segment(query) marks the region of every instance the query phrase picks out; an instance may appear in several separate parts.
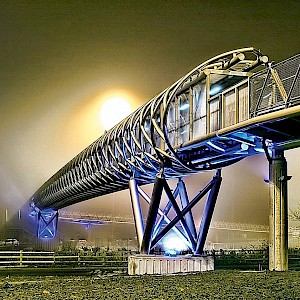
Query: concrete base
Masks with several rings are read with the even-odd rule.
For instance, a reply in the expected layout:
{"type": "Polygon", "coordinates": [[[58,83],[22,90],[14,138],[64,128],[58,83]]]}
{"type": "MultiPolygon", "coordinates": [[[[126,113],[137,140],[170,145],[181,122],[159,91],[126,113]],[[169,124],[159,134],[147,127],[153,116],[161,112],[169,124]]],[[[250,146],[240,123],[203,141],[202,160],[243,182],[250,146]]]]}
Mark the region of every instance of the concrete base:
{"type": "Polygon", "coordinates": [[[130,256],[128,262],[128,274],[131,275],[158,274],[168,274],[183,273],[196,272],[209,271],[214,270],[214,258],[211,256],[195,256],[189,255],[173,257],[168,256],[148,255],[137,255],[133,256],[130,256]]]}

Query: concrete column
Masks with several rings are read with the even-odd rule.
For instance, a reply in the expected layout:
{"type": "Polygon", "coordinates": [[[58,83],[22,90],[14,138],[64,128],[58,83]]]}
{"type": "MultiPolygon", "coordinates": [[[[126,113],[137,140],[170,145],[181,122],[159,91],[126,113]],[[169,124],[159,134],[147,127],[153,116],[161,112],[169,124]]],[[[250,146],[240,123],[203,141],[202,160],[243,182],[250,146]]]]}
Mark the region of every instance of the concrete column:
{"type": "Polygon", "coordinates": [[[283,151],[274,150],[271,159],[269,173],[269,192],[270,196],[269,205],[269,223],[270,227],[269,240],[269,270],[284,271],[288,270],[288,222],[287,199],[287,165],[283,151]]]}

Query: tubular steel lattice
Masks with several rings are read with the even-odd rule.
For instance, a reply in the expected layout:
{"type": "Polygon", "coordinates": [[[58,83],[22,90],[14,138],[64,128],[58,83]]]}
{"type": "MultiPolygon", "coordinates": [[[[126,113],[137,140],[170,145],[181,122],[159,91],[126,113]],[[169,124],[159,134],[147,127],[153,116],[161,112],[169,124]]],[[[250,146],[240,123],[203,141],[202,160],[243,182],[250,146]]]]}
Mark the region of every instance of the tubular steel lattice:
{"type": "Polygon", "coordinates": [[[98,139],[74,158],[53,176],[32,196],[32,200],[37,207],[41,209],[49,208],[58,209],[88,199],[128,188],[128,183],[131,177],[135,178],[139,185],[153,182],[157,173],[163,166],[165,178],[179,177],[192,173],[219,168],[237,161],[250,154],[248,149],[255,149],[261,145],[261,140],[244,134],[207,142],[198,147],[191,147],[193,141],[198,141],[216,131],[249,118],[248,89],[248,77],[253,74],[249,72],[267,63],[268,59],[257,50],[253,48],[245,48],[225,53],[208,60],[197,67],[137,110],[98,139]],[[230,89],[227,96],[224,92],[234,86],[233,92],[240,97],[239,110],[232,115],[230,89]]]}

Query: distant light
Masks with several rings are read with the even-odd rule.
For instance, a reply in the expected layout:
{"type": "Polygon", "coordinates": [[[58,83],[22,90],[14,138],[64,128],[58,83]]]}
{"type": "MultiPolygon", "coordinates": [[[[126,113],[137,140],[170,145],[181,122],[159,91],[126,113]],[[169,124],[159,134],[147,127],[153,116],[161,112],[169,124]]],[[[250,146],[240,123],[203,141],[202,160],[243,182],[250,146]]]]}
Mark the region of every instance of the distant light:
{"type": "Polygon", "coordinates": [[[179,107],[179,110],[182,111],[187,109],[191,106],[187,103],[184,104],[179,107]]]}
{"type": "Polygon", "coordinates": [[[222,86],[220,85],[213,85],[211,89],[210,90],[210,96],[213,96],[220,92],[222,90],[222,86]]]}
{"type": "Polygon", "coordinates": [[[101,108],[100,115],[100,120],[104,128],[104,129],[108,130],[131,114],[133,110],[132,109],[128,99],[121,95],[122,96],[111,96],[106,99],[105,100],[101,108]]]}
{"type": "Polygon", "coordinates": [[[249,149],[249,145],[248,145],[244,143],[241,144],[241,149],[245,151],[249,149]]]}

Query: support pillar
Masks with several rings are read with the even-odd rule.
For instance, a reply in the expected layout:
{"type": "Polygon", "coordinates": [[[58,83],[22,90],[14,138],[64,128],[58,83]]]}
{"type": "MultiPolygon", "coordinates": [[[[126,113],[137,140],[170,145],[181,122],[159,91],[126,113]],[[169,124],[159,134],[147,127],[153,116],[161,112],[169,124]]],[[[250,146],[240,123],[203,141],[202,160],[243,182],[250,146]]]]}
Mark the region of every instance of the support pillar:
{"type": "Polygon", "coordinates": [[[155,222],[157,217],[160,202],[163,190],[165,180],[163,175],[161,171],[156,177],[154,185],[150,204],[149,208],[148,215],[144,232],[143,239],[141,247],[141,253],[144,254],[149,254],[152,237],[152,234],[155,226],[155,222]]]}
{"type": "Polygon", "coordinates": [[[37,216],[37,234],[38,238],[46,238],[44,239],[54,238],[56,235],[57,226],[58,218],[58,211],[57,211],[50,209],[47,209],[43,210],[39,210],[37,216]]]}
{"type": "Polygon", "coordinates": [[[269,270],[284,271],[288,270],[288,222],[287,199],[287,182],[288,178],[287,173],[287,165],[283,151],[273,150],[272,156],[270,161],[269,170],[269,192],[270,196],[269,205],[269,224],[270,228],[269,237],[269,270]]]}
{"type": "Polygon", "coordinates": [[[198,236],[197,244],[195,254],[202,254],[204,246],[210,225],[214,210],[216,202],[220,188],[222,180],[221,174],[221,170],[219,169],[213,179],[214,180],[214,184],[211,189],[206,202],[203,213],[200,225],[198,236]]]}
{"type": "Polygon", "coordinates": [[[140,202],[138,189],[137,184],[135,179],[131,179],[129,182],[129,186],[131,198],[132,207],[134,218],[136,231],[138,243],[139,251],[141,248],[144,232],[144,224],[142,212],[140,202]]]}

